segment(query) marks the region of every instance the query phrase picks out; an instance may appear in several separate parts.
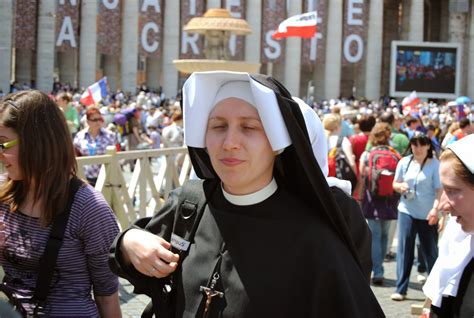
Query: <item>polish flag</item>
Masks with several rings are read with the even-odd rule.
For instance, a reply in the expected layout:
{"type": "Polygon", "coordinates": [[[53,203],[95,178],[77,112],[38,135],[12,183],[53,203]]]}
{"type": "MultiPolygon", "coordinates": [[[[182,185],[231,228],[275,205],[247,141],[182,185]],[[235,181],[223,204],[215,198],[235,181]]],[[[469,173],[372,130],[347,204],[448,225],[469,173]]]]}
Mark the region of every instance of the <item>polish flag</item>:
{"type": "Polygon", "coordinates": [[[413,91],[410,95],[404,98],[402,102],[402,111],[405,115],[409,114],[416,109],[414,107],[420,103],[420,98],[417,97],[416,91],[413,91]]]}
{"type": "Polygon", "coordinates": [[[107,79],[108,78],[104,77],[101,79],[88,87],[81,96],[80,102],[85,105],[87,106],[91,105],[96,104],[101,101],[101,100],[107,96],[107,79]]]}
{"type": "Polygon", "coordinates": [[[315,11],[302,14],[293,16],[285,20],[279,24],[278,28],[272,36],[273,39],[277,39],[289,37],[312,38],[316,34],[317,30],[317,12],[315,11]]]}

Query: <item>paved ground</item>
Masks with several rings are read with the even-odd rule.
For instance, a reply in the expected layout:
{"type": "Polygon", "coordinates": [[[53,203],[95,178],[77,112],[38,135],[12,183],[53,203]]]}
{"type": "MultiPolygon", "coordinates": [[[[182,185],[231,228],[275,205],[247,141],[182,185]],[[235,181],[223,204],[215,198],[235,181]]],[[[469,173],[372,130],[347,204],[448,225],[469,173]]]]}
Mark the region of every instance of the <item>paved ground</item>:
{"type": "MultiPolygon", "coordinates": [[[[385,313],[388,318],[415,318],[418,316],[410,314],[412,304],[422,304],[424,301],[424,297],[421,290],[421,286],[416,280],[416,267],[413,268],[411,282],[407,297],[409,298],[402,302],[395,302],[390,299],[390,295],[394,292],[395,288],[396,275],[395,268],[395,261],[385,262],[385,281],[384,286],[379,287],[375,286],[371,286],[385,313]]],[[[121,280],[122,286],[120,290],[121,307],[124,318],[140,317],[141,312],[148,302],[148,297],[141,295],[136,295],[132,293],[132,287],[126,280],[121,280]]]]}

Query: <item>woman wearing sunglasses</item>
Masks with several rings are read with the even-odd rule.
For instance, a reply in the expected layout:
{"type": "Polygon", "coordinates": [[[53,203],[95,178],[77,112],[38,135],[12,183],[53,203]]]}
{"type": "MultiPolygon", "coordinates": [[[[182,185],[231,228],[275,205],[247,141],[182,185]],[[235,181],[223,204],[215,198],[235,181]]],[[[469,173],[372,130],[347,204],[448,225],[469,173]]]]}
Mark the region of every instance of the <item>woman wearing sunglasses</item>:
{"type": "Polygon", "coordinates": [[[400,193],[401,197],[398,207],[398,239],[397,262],[397,275],[396,292],[391,295],[391,299],[397,301],[405,300],[409,283],[410,274],[414,259],[415,237],[419,236],[421,250],[423,254],[428,272],[430,272],[438,256],[438,225],[439,201],[442,190],[439,175],[439,162],[433,155],[434,149],[430,138],[422,133],[417,132],[410,140],[409,147],[405,153],[410,154],[400,160],[397,167],[393,184],[394,190],[400,193]]]}
{"type": "Polygon", "coordinates": [[[118,226],[112,210],[99,192],[75,178],[77,169],[71,136],[63,113],[56,103],[42,92],[31,90],[8,95],[0,103],[0,161],[6,170],[6,178],[0,185],[0,263],[5,273],[1,286],[3,291],[10,291],[11,301],[20,301],[23,314],[29,317],[121,317],[118,294],[118,279],[110,270],[107,264],[108,248],[118,232],[118,226]],[[50,239],[53,227],[69,211],[61,246],[54,262],[51,283],[44,277],[46,271],[41,265],[43,260],[51,260],[51,249],[46,247],[58,241],[50,239]],[[36,292],[42,287],[49,286],[49,290],[42,295],[47,299],[39,307],[36,292]],[[44,255],[45,250],[49,251],[49,256],[44,255]],[[70,191],[77,186],[77,192],[70,191]]]}
{"type": "MultiPolygon", "coordinates": [[[[115,134],[103,128],[103,123],[104,121],[102,115],[97,107],[91,107],[86,111],[86,115],[88,127],[77,133],[74,139],[74,144],[76,152],[79,156],[89,156],[105,154],[107,146],[115,146],[116,142],[115,134]]],[[[88,165],[84,167],[85,176],[92,186],[95,186],[100,170],[100,165],[88,165]]]]}

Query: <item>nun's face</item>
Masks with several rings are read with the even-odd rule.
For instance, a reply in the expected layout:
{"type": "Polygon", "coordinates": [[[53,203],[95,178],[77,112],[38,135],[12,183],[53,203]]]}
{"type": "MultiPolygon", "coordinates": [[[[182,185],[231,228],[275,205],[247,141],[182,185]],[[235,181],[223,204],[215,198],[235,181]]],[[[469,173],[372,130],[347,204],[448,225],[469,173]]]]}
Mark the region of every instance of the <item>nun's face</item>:
{"type": "Polygon", "coordinates": [[[235,98],[227,98],[218,103],[211,112],[209,117],[206,135],[206,145],[213,167],[223,183],[225,190],[232,194],[247,194],[255,192],[269,184],[272,179],[275,156],[265,132],[256,109],[245,101],[235,98]]]}
{"type": "Polygon", "coordinates": [[[440,168],[440,179],[443,186],[443,191],[440,202],[440,207],[451,214],[461,226],[464,232],[474,233],[474,189],[465,182],[459,177],[456,174],[453,168],[454,161],[452,160],[441,161],[440,168]]]}

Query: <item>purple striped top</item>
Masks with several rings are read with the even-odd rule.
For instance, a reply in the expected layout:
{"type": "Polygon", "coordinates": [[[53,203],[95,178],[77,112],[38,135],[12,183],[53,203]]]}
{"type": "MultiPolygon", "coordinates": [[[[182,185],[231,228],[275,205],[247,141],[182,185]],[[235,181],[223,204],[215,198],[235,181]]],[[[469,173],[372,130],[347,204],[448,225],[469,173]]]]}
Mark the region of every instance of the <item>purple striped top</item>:
{"type": "MultiPolygon", "coordinates": [[[[45,309],[46,316],[53,317],[99,317],[98,309],[92,297],[91,289],[95,295],[106,296],[115,293],[118,289],[118,277],[110,271],[108,264],[108,250],[119,230],[114,214],[100,192],[88,185],[80,188],[75,196],[65,234],[63,245],[59,252],[57,263],[45,309]]],[[[5,223],[5,230],[0,233],[0,262],[5,272],[4,281],[14,288],[17,293],[26,297],[32,297],[36,285],[38,262],[43,253],[52,225],[45,228],[40,227],[38,218],[28,216],[20,212],[11,213],[7,205],[0,203],[0,222],[5,223]]]]}

